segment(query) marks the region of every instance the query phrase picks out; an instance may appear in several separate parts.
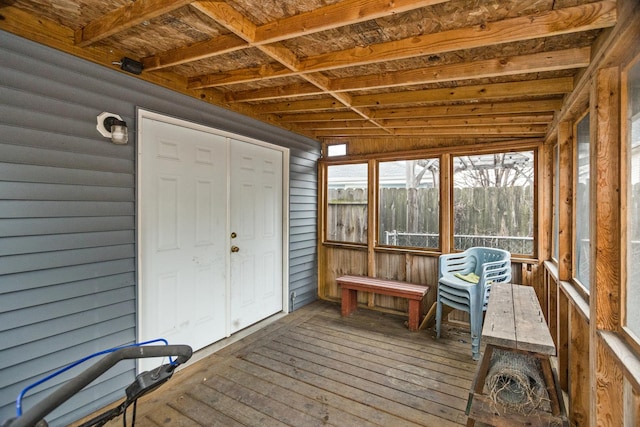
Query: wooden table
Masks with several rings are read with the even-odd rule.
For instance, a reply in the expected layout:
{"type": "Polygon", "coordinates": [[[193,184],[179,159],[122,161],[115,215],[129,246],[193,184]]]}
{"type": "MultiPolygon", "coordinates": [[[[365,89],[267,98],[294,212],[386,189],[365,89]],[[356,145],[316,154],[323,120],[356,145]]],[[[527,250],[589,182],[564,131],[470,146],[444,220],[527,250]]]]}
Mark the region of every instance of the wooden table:
{"type": "Polygon", "coordinates": [[[497,283],[492,286],[481,338],[487,344],[469,395],[467,410],[468,419],[467,426],[473,426],[476,420],[493,425],[528,425],[535,426],[568,425],[562,401],[559,397],[560,390],[550,362],[550,357],[555,355],[556,350],[533,287],[504,283],[497,283]],[[526,415],[508,413],[508,418],[496,413],[505,414],[500,405],[484,394],[484,387],[494,349],[499,349],[534,356],[539,360],[545,385],[550,401],[551,413],[540,410],[535,410],[526,415]]]}

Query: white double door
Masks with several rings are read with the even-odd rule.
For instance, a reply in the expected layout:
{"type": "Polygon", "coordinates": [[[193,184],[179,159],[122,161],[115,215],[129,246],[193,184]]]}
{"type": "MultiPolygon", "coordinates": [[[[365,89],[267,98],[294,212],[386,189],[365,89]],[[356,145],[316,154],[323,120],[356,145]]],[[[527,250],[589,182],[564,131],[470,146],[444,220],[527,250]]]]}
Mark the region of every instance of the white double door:
{"type": "Polygon", "coordinates": [[[138,158],[139,162],[139,302],[138,307],[139,341],[165,337],[171,344],[187,344],[197,350],[282,310],[284,305],[283,260],[283,151],[269,147],[235,139],[223,134],[179,122],[167,122],[142,116],[139,120],[138,158]]]}

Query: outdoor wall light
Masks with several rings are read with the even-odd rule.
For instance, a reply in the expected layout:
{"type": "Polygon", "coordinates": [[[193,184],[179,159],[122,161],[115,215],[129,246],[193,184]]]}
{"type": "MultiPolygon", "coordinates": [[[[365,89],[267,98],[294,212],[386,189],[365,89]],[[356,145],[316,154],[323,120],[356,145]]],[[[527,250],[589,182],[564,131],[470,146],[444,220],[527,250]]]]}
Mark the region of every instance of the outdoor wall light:
{"type": "Polygon", "coordinates": [[[126,123],[119,115],[106,112],[104,112],[97,116],[97,129],[101,135],[107,138],[111,138],[112,143],[120,145],[124,145],[128,143],[128,132],[126,123]]]}

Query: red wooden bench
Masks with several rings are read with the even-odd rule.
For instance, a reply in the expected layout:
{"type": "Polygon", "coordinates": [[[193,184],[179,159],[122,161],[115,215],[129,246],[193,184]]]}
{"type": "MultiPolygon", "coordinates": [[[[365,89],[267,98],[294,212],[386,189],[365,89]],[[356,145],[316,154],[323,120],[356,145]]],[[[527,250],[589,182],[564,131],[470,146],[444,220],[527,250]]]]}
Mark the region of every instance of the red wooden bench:
{"type": "Polygon", "coordinates": [[[348,316],[357,309],[357,291],[361,291],[404,298],[408,299],[409,304],[408,315],[408,329],[417,332],[422,314],[422,300],[429,290],[429,286],[408,283],[399,281],[362,276],[345,275],[337,278],[336,281],[341,288],[341,312],[342,316],[348,316]]]}

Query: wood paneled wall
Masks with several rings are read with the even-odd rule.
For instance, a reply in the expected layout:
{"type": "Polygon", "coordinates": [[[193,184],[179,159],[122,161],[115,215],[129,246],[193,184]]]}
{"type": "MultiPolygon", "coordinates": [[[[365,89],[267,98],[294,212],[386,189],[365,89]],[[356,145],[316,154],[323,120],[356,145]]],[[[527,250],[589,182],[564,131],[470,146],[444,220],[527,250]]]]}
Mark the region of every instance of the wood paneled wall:
{"type": "MultiPolygon", "coordinates": [[[[626,220],[623,216],[624,195],[621,191],[621,183],[628,178],[620,173],[625,141],[621,136],[621,69],[640,53],[640,5],[632,1],[620,1],[618,5],[622,20],[613,31],[600,40],[593,62],[576,85],[576,89],[566,101],[553,132],[548,139],[550,144],[557,144],[560,164],[559,185],[559,207],[558,260],[544,262],[542,306],[546,308],[546,318],[557,348],[559,381],[569,400],[569,418],[572,426],[635,426],[640,424],[640,407],[637,400],[640,390],[640,356],[637,345],[624,333],[621,314],[625,303],[623,296],[626,261],[622,256],[623,236],[626,220]],[[586,111],[590,111],[591,177],[590,200],[591,254],[590,290],[586,290],[574,282],[573,222],[574,148],[573,125],[586,111]]],[[[552,212],[546,212],[551,219],[552,212]]]]}
{"type": "MultiPolygon", "coordinates": [[[[431,254],[420,254],[397,251],[374,251],[375,272],[372,276],[405,281],[429,285],[431,289],[424,301],[424,308],[428,309],[435,303],[438,277],[438,256],[431,254]]],[[[321,255],[319,263],[319,298],[336,301],[340,301],[340,291],[334,280],[338,277],[345,274],[368,275],[368,258],[366,248],[352,248],[334,245],[321,245],[321,255]]],[[[512,278],[513,282],[532,286],[543,281],[539,278],[541,270],[536,262],[535,264],[514,260],[512,264],[512,278]]],[[[383,311],[407,312],[407,303],[405,299],[376,295],[374,301],[370,301],[366,295],[359,295],[359,303],[368,304],[374,303],[375,307],[383,311]]],[[[465,322],[467,318],[465,313],[454,313],[450,316],[452,320],[465,322]]],[[[542,287],[536,285],[536,293],[544,294],[542,287]]]]}
{"type": "MultiPolygon", "coordinates": [[[[371,276],[407,281],[414,283],[432,285],[431,289],[424,301],[425,310],[429,308],[435,301],[436,296],[435,287],[437,280],[437,257],[397,252],[375,252],[375,273],[371,276]]],[[[324,299],[333,300],[340,300],[340,293],[335,281],[336,277],[345,274],[368,275],[367,251],[363,249],[357,249],[334,246],[325,246],[322,250],[324,254],[321,261],[320,272],[319,296],[324,299]]],[[[374,298],[363,294],[359,294],[359,303],[373,305],[382,311],[407,312],[408,305],[406,299],[378,295],[371,301],[367,298],[374,298]]]]}

